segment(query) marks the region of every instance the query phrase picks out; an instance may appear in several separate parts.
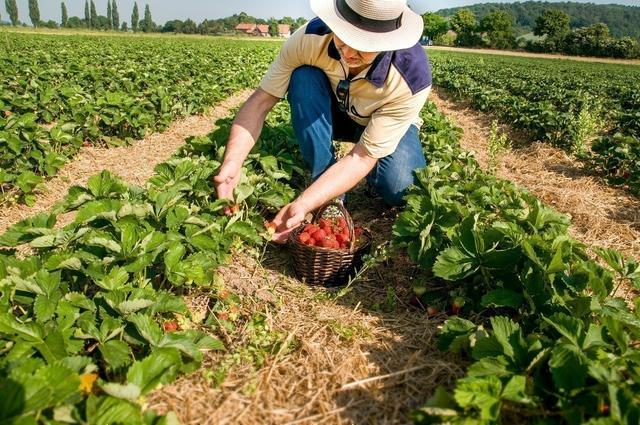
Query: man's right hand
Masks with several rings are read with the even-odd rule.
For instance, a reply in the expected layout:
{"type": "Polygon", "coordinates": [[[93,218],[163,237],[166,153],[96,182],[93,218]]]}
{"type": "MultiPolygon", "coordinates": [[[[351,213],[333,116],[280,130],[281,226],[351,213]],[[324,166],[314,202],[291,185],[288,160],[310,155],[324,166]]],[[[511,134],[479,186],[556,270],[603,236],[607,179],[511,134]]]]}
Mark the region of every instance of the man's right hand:
{"type": "MultiPolygon", "coordinates": [[[[216,189],[217,197],[220,199],[228,199],[233,200],[233,192],[239,181],[241,173],[240,171],[240,167],[234,160],[230,160],[224,162],[220,168],[217,175],[212,178],[216,189]]],[[[232,213],[230,208],[226,207],[224,210],[225,214],[229,215],[232,213]]]]}

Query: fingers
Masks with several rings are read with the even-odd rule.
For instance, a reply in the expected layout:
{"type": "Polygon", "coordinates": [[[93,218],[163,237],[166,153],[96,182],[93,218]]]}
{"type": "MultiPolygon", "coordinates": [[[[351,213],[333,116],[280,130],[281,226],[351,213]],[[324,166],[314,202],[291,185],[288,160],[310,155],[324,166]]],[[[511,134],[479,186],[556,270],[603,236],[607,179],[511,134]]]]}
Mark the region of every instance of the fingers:
{"type": "MultiPolygon", "coordinates": [[[[233,199],[233,191],[235,187],[235,181],[237,177],[238,171],[234,161],[229,161],[224,163],[220,168],[218,174],[213,177],[213,182],[215,186],[218,199],[233,199]]],[[[229,207],[225,207],[223,210],[224,214],[228,215],[232,215],[234,211],[229,207]]]]}
{"type": "Polygon", "coordinates": [[[293,229],[288,229],[286,230],[278,233],[278,232],[273,234],[272,237],[272,241],[276,243],[282,244],[286,243],[289,235],[293,229]]]}
{"type": "Polygon", "coordinates": [[[219,183],[230,183],[233,179],[237,173],[236,166],[234,161],[228,161],[223,163],[219,170],[218,174],[214,178],[214,182],[219,183]]]}
{"type": "Polygon", "coordinates": [[[280,210],[272,222],[276,225],[276,232],[272,237],[272,241],[279,243],[285,243],[291,231],[304,221],[306,212],[304,206],[303,206],[295,202],[290,204],[289,204],[280,210]]]}
{"type": "Polygon", "coordinates": [[[304,219],[305,215],[304,211],[298,211],[291,217],[286,221],[286,225],[287,229],[292,229],[298,226],[304,219]]]}

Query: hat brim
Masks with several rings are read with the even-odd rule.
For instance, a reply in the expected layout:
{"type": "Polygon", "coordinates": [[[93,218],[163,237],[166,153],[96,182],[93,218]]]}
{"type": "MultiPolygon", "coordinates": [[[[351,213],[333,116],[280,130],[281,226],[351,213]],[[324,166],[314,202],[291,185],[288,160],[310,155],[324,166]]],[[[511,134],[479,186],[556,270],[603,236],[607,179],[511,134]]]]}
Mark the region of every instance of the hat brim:
{"type": "Polygon", "coordinates": [[[423,30],[423,18],[414,12],[406,5],[402,15],[400,28],[390,32],[379,33],[363,30],[346,21],[338,12],[335,0],[310,0],[311,9],[342,41],[352,48],[364,52],[375,52],[399,50],[411,47],[419,41],[423,30]]]}

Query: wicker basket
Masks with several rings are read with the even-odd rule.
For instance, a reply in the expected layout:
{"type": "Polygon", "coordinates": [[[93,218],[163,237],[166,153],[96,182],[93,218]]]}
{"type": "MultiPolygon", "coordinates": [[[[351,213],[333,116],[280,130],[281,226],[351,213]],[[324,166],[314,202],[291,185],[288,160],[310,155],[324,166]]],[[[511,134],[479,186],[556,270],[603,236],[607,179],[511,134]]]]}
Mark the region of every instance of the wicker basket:
{"type": "Polygon", "coordinates": [[[334,249],[307,245],[299,241],[298,236],[304,229],[303,223],[289,234],[289,246],[293,257],[295,270],[298,277],[308,284],[329,287],[346,285],[350,276],[354,275],[357,268],[361,267],[363,256],[371,250],[372,234],[364,228],[362,234],[363,242],[355,246],[354,224],[349,214],[340,202],[330,202],[318,209],[313,218],[313,223],[317,223],[319,219],[325,216],[328,208],[334,206],[337,214],[331,218],[341,215],[346,221],[350,236],[350,249],[334,249]]]}

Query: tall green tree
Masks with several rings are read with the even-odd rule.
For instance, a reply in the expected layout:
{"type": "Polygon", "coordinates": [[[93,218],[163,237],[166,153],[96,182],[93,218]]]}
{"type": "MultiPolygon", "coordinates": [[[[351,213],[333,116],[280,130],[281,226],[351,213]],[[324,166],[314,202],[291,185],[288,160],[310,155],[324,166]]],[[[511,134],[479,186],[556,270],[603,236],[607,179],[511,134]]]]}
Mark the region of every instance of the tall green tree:
{"type": "Polygon", "coordinates": [[[111,0],[107,0],[107,16],[109,30],[113,28],[112,11],[111,0]]]}
{"type": "Polygon", "coordinates": [[[423,34],[429,38],[430,40],[434,40],[443,35],[446,34],[450,27],[449,21],[442,16],[436,13],[429,12],[422,15],[424,26],[423,34]]]}
{"type": "Polygon", "coordinates": [[[541,36],[547,35],[549,37],[555,38],[565,36],[570,30],[570,18],[568,14],[558,9],[545,9],[539,17],[535,19],[534,35],[541,36]]]}
{"type": "Polygon", "coordinates": [[[18,8],[16,2],[16,0],[5,0],[5,7],[11,21],[12,25],[18,25],[19,21],[18,16],[18,8]]]}
{"type": "Polygon", "coordinates": [[[61,2],[61,27],[66,27],[68,22],[68,14],[66,4],[63,2],[61,2]]]}
{"type": "Polygon", "coordinates": [[[486,33],[487,43],[490,48],[503,49],[513,48],[516,44],[514,27],[514,18],[508,11],[495,11],[484,16],[481,21],[479,27],[480,31],[486,33]]]}
{"type": "Polygon", "coordinates": [[[607,25],[603,23],[597,23],[587,27],[579,28],[570,32],[566,37],[563,48],[565,53],[572,55],[601,56],[610,56],[609,49],[611,45],[612,38],[607,25]]]}
{"type": "Polygon", "coordinates": [[[134,32],[137,32],[138,28],[139,18],[139,14],[137,2],[134,2],[133,11],[132,10],[131,21],[131,27],[134,32]]]}
{"type": "Polygon", "coordinates": [[[90,15],[89,0],[85,0],[85,5],[84,16],[85,26],[88,27],[90,26],[90,15]]]}
{"type": "Polygon", "coordinates": [[[274,18],[273,17],[268,20],[269,29],[268,31],[270,36],[275,37],[277,37],[279,33],[278,30],[278,21],[274,18]]]}
{"type": "Polygon", "coordinates": [[[557,9],[545,9],[542,13],[536,20],[534,30],[533,28],[534,35],[547,37],[545,43],[550,51],[561,51],[564,40],[570,32],[570,18],[568,14],[561,10],[557,9]]]}
{"type": "Polygon", "coordinates": [[[120,19],[117,6],[116,0],[112,0],[112,20],[113,28],[117,31],[120,27],[120,19]]]}
{"type": "Polygon", "coordinates": [[[146,32],[152,32],[153,30],[153,22],[150,10],[149,4],[146,4],[145,8],[144,19],[144,26],[143,31],[146,32]]]}
{"type": "Polygon", "coordinates": [[[90,27],[92,28],[96,28],[97,26],[97,17],[98,17],[95,4],[93,0],[91,0],[90,5],[90,27]]]}
{"type": "Polygon", "coordinates": [[[29,15],[31,20],[34,27],[38,27],[40,22],[40,13],[39,9],[38,0],[29,0],[29,15]]]}
{"type": "Polygon", "coordinates": [[[471,10],[464,8],[457,11],[451,18],[450,23],[452,28],[456,33],[456,44],[463,46],[474,46],[480,44],[481,40],[477,33],[477,20],[475,15],[471,10]]]}

